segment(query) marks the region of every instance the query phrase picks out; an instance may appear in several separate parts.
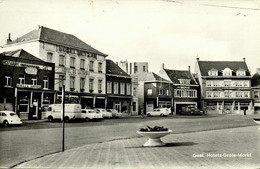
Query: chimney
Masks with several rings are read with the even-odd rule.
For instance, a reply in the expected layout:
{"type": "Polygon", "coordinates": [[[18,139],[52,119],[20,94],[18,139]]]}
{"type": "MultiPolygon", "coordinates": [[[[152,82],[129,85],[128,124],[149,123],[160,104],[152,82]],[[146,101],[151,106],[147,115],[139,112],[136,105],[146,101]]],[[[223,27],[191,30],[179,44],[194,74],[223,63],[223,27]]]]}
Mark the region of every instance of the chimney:
{"type": "Polygon", "coordinates": [[[162,69],[164,69],[164,63],[162,63],[161,68],[162,69]]]}
{"type": "Polygon", "coordinates": [[[246,58],[243,58],[243,61],[246,62],[246,58]]]}
{"type": "Polygon", "coordinates": [[[8,44],[12,42],[11,38],[11,34],[9,33],[7,41],[7,45],[8,44]]]}
{"type": "Polygon", "coordinates": [[[188,66],[188,70],[190,73],[190,66],[188,66]]]}

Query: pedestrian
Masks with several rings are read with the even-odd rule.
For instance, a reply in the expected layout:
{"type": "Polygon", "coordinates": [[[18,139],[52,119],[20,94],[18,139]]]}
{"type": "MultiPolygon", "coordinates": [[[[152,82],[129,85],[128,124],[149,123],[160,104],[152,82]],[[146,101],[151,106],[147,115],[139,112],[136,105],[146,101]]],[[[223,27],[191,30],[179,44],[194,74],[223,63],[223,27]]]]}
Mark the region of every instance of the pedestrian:
{"type": "Polygon", "coordinates": [[[246,109],[244,109],[244,115],[246,115],[246,109]]]}

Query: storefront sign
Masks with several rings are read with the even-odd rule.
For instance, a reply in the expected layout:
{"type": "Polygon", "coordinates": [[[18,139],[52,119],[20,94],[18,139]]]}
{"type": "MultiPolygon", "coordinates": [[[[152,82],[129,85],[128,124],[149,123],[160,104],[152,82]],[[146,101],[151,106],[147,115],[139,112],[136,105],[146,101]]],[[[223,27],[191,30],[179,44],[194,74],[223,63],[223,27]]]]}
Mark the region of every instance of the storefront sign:
{"type": "Polygon", "coordinates": [[[40,69],[44,70],[48,70],[51,71],[52,69],[52,67],[40,65],[31,64],[27,63],[19,62],[7,60],[3,60],[3,65],[13,66],[20,67],[31,67],[40,69]]]}
{"type": "Polygon", "coordinates": [[[28,88],[37,89],[41,89],[41,85],[37,85],[25,84],[17,84],[17,87],[22,88],[28,88]]]}
{"type": "Polygon", "coordinates": [[[25,73],[32,75],[37,75],[38,70],[37,69],[37,68],[32,67],[28,67],[26,68],[25,69],[25,73]]]}
{"type": "Polygon", "coordinates": [[[179,86],[176,88],[186,89],[190,89],[190,87],[188,86],[179,86]]]}

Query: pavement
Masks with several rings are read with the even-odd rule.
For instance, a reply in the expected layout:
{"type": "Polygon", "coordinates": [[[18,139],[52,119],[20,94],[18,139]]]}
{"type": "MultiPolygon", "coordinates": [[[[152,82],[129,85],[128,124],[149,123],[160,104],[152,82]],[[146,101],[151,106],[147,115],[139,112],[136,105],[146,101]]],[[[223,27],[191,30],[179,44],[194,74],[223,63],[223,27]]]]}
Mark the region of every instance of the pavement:
{"type": "Polygon", "coordinates": [[[136,137],[127,139],[119,139],[106,142],[91,144],[57,153],[51,154],[21,163],[12,167],[17,168],[91,168],[95,169],[102,168],[114,169],[119,168],[137,168],[141,169],[156,168],[224,168],[232,169],[243,168],[260,168],[260,126],[252,126],[248,127],[244,127],[215,130],[177,134],[171,134],[162,138],[162,141],[166,143],[166,145],[162,147],[144,147],[143,145],[148,139],[137,134],[136,137]]]}

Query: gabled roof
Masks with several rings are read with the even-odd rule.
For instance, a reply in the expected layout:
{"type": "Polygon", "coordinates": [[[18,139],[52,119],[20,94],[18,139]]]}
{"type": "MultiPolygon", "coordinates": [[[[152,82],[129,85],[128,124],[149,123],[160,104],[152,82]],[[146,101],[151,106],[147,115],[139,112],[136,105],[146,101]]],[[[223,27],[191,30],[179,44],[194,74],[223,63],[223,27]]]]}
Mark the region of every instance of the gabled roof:
{"type": "Polygon", "coordinates": [[[22,49],[17,49],[19,50],[7,51],[2,53],[3,55],[8,56],[21,58],[31,60],[37,61],[44,62],[44,61],[36,57],[22,49]]]}
{"type": "Polygon", "coordinates": [[[254,74],[251,80],[251,86],[253,87],[260,86],[260,74],[259,73],[255,73],[257,74],[254,74]]]}
{"type": "Polygon", "coordinates": [[[129,77],[130,79],[130,75],[129,75],[115,63],[111,60],[110,59],[106,59],[106,71],[107,75],[123,76],[129,77]]]}
{"type": "Polygon", "coordinates": [[[7,44],[7,45],[12,44],[37,40],[45,42],[47,42],[55,44],[63,45],[67,47],[71,47],[77,49],[85,50],[88,52],[90,52],[98,54],[103,56],[107,56],[107,54],[105,54],[95,49],[78,38],[76,36],[48,28],[46,27],[41,26],[37,29],[33,30],[30,32],[26,34],[7,44]]]}
{"type": "Polygon", "coordinates": [[[137,73],[133,75],[138,77],[138,81],[145,81],[143,82],[147,81],[151,82],[152,81],[165,82],[169,82],[167,83],[171,82],[167,80],[152,72],[140,72],[142,73],[137,73]]]}
{"type": "Polygon", "coordinates": [[[181,70],[176,70],[164,69],[167,74],[171,80],[174,84],[180,84],[179,79],[190,79],[190,84],[194,84],[193,85],[197,84],[197,83],[192,75],[189,71],[181,70]]]}
{"type": "Polygon", "coordinates": [[[212,69],[213,68],[218,70],[220,77],[222,74],[222,70],[223,70],[228,67],[228,68],[232,69],[234,74],[237,70],[242,69],[246,71],[246,75],[249,76],[250,76],[250,73],[248,68],[246,62],[242,61],[198,61],[198,65],[202,76],[208,76],[208,71],[212,69]]]}

